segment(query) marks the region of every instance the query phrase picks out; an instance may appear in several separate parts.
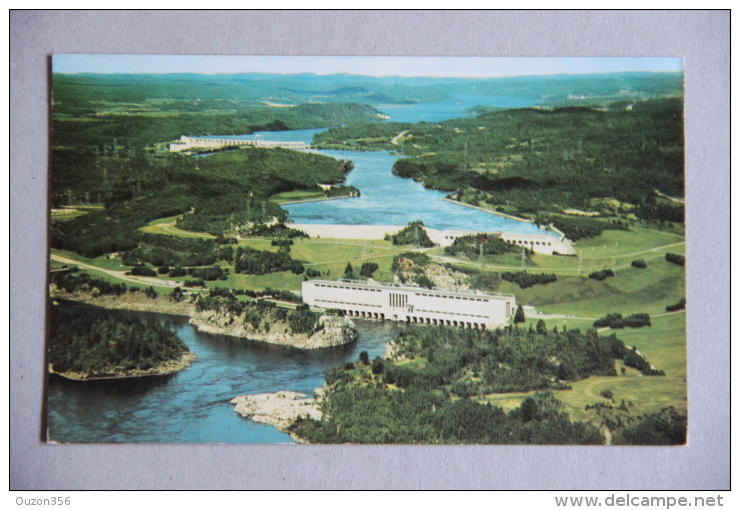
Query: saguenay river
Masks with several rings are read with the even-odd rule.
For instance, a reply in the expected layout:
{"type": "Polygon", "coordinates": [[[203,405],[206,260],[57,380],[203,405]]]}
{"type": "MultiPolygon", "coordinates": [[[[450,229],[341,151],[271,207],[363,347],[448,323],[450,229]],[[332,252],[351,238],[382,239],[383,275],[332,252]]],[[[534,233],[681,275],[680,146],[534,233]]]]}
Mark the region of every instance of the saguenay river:
{"type": "MultiPolygon", "coordinates": [[[[368,351],[370,358],[384,355],[386,345],[405,325],[356,320],[359,342],[343,347],[310,351],[269,345],[225,336],[200,333],[184,318],[151,313],[133,312],[146,320],[169,322],[180,337],[199,358],[188,370],[163,378],[102,382],[73,382],[55,376],[50,379],[48,391],[48,417],[49,439],[59,442],[83,443],[134,442],[161,443],[292,443],[290,436],[271,427],[254,423],[235,414],[230,399],[241,395],[291,390],[311,395],[314,389],[323,386],[324,374],[342,362],[356,359],[361,351],[368,351]]],[[[527,233],[543,233],[534,225],[513,220],[443,201],[444,193],[425,189],[418,183],[391,175],[391,167],[398,156],[384,152],[320,151],[335,158],[352,160],[356,168],[347,175],[348,183],[358,187],[363,195],[359,198],[285,205],[294,223],[400,225],[420,219],[429,227],[440,229],[470,229],[527,233]]],[[[443,102],[378,108],[398,122],[436,122],[465,116],[464,110],[475,105],[526,107],[534,103],[524,100],[483,96],[458,96],[443,102]]],[[[262,139],[311,142],[312,136],[323,129],[261,133],[262,139]]],[[[256,135],[245,135],[232,138],[251,138],[256,135]]],[[[64,302],[61,306],[83,306],[64,302]]]]}

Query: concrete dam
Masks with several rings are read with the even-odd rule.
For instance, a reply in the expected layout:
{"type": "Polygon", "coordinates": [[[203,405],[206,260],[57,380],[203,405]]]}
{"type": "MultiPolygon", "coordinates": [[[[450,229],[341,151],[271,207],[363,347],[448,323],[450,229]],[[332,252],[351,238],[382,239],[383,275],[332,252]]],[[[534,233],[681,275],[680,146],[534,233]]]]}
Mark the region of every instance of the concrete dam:
{"type": "Polygon", "coordinates": [[[170,143],[169,152],[181,152],[193,149],[219,149],[227,147],[246,147],[269,148],[281,148],[295,150],[307,150],[311,147],[302,141],[275,141],[263,140],[259,138],[250,140],[226,138],[222,139],[216,138],[194,137],[182,135],[179,141],[170,143]]]}

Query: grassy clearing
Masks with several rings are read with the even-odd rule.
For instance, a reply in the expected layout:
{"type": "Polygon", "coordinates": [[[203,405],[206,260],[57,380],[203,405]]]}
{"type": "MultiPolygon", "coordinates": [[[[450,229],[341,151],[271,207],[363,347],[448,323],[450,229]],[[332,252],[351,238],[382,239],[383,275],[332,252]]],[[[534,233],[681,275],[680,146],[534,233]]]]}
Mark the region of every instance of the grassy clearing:
{"type": "Polygon", "coordinates": [[[650,262],[645,270],[629,267],[616,272],[615,276],[601,282],[584,276],[559,276],[556,282],[545,285],[536,285],[527,289],[522,289],[517,285],[503,280],[499,291],[516,294],[518,302],[535,306],[543,312],[589,317],[599,317],[607,313],[616,312],[627,314],[642,312],[653,314],[665,312],[665,306],[674,303],[684,296],[686,291],[684,267],[666,262],[662,257],[650,262]]]}
{"type": "Polygon", "coordinates": [[[176,236],[188,238],[215,239],[216,237],[210,234],[206,233],[191,232],[182,230],[176,227],[175,224],[179,216],[172,216],[172,217],[156,219],[151,222],[146,226],[142,227],[140,230],[147,233],[156,234],[176,236]]]}
{"type": "MultiPolygon", "coordinates": [[[[601,335],[615,334],[628,345],[637,347],[654,366],[665,371],[666,376],[644,376],[634,368],[625,367],[619,359],[615,364],[618,375],[614,377],[594,376],[571,384],[572,389],[555,391],[555,396],[565,404],[574,420],[594,421],[597,425],[601,422],[594,410],[585,411],[585,406],[601,402],[617,406],[624,400],[633,404],[628,406],[630,417],[648,413],[657,412],[666,407],[672,406],[680,410],[687,410],[687,381],[685,312],[662,317],[653,318],[651,327],[610,331],[603,331],[601,335]],[[601,396],[601,390],[612,390],[614,402],[601,396]],[[626,373],[620,373],[623,366],[626,373]]],[[[534,392],[494,394],[487,395],[481,400],[501,407],[507,411],[518,407],[524,399],[534,392]]],[[[562,329],[563,319],[549,319],[545,321],[550,329],[555,325],[562,329]]],[[[568,328],[580,327],[583,331],[583,321],[567,320],[568,328]]]]}
{"type": "Polygon", "coordinates": [[[319,190],[294,190],[296,191],[283,192],[272,195],[269,200],[276,203],[287,203],[296,201],[320,198],[325,198],[326,196],[324,192],[319,190]]]}

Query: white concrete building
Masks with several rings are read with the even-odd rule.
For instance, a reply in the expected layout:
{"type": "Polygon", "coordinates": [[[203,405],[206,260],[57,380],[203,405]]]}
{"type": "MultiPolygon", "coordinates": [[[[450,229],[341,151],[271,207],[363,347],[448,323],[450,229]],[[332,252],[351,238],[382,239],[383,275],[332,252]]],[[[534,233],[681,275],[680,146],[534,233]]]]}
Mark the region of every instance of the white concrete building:
{"type": "Polygon", "coordinates": [[[196,148],[207,149],[211,148],[216,149],[233,146],[238,147],[249,147],[272,148],[278,147],[295,150],[306,150],[309,148],[303,141],[275,141],[263,140],[259,138],[251,140],[227,138],[229,139],[205,138],[193,137],[182,135],[179,141],[171,143],[169,148],[170,152],[180,152],[196,148]]]}
{"type": "Polygon", "coordinates": [[[302,283],[302,300],[313,307],[343,310],[349,317],[355,317],[477,329],[486,329],[493,328],[506,324],[516,311],[516,300],[513,294],[484,293],[479,291],[471,292],[457,292],[433,290],[422,288],[387,284],[347,281],[308,280],[302,283]]]}
{"type": "MultiPolygon", "coordinates": [[[[346,225],[300,224],[293,224],[292,228],[304,231],[311,237],[350,239],[383,239],[387,235],[396,234],[406,226],[346,225]]],[[[499,232],[481,232],[493,236],[499,236],[505,241],[531,250],[537,253],[552,255],[555,251],[562,255],[574,255],[576,252],[570,240],[563,234],[552,228],[557,237],[544,232],[540,234],[522,234],[499,232]]],[[[479,231],[469,230],[440,230],[423,227],[432,242],[443,247],[452,245],[456,238],[479,233],[479,231]]]]}

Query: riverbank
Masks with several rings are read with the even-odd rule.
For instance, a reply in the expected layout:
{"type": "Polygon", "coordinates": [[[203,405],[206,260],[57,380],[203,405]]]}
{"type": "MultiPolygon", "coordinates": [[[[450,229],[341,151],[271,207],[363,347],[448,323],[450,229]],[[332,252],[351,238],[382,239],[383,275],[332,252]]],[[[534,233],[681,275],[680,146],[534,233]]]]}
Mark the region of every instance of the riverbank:
{"type": "Polygon", "coordinates": [[[117,367],[110,373],[103,375],[90,376],[90,374],[82,372],[55,372],[49,363],[49,373],[55,374],[64,378],[77,381],[93,381],[110,380],[129,379],[147,377],[163,376],[176,373],[188,368],[197,360],[197,356],[193,352],[189,351],[181,355],[180,359],[167,361],[155,367],[144,370],[140,369],[128,370],[121,367],[117,367]]]}
{"type": "Polygon", "coordinates": [[[289,201],[275,201],[280,205],[284,205],[304,203],[315,202],[319,202],[333,200],[342,199],[357,198],[357,196],[351,196],[347,195],[345,196],[327,197],[323,197],[309,198],[297,200],[289,201]]]}
{"type": "Polygon", "coordinates": [[[195,312],[191,318],[189,323],[197,328],[199,332],[232,336],[249,340],[309,350],[342,346],[357,341],[358,333],[352,320],[346,317],[338,317],[323,315],[319,317],[315,330],[311,333],[294,333],[287,321],[273,321],[265,317],[262,322],[255,327],[248,321],[245,313],[237,315],[223,310],[217,311],[208,310],[200,312],[195,312]]]}
{"type": "Polygon", "coordinates": [[[317,329],[313,334],[301,333],[292,333],[287,322],[275,322],[271,324],[268,331],[254,329],[246,323],[244,314],[236,315],[211,311],[198,311],[194,305],[186,301],[176,302],[162,296],[152,299],[141,293],[127,293],[121,296],[108,295],[95,297],[89,293],[78,292],[70,293],[53,288],[50,294],[52,302],[56,299],[74,301],[109,309],[142,312],[148,312],[187,317],[190,323],[200,332],[217,335],[223,335],[271,344],[293,347],[300,349],[320,349],[345,345],[356,341],[358,334],[352,319],[322,315],[318,320],[317,329]]]}

